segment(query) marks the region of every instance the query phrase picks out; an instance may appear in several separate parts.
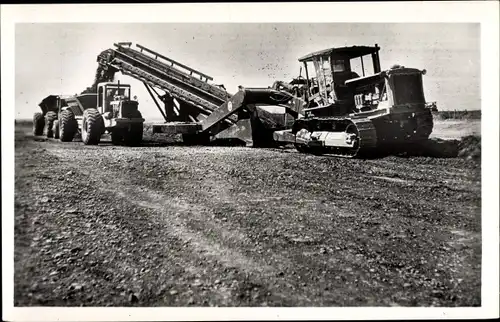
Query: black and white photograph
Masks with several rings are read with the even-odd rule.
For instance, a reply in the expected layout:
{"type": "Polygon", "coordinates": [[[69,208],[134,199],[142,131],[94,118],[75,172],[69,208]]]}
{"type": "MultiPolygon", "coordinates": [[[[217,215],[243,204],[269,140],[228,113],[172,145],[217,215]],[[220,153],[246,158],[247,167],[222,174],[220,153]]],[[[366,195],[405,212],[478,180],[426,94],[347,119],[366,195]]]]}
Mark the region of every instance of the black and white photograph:
{"type": "Polygon", "coordinates": [[[498,2],[417,2],[391,3],[278,3],[99,5],[2,5],[2,263],[4,320],[127,320],[286,319],[385,318],[459,318],[498,317],[498,2]],[[328,313],[312,309],[329,308],[328,313]]]}

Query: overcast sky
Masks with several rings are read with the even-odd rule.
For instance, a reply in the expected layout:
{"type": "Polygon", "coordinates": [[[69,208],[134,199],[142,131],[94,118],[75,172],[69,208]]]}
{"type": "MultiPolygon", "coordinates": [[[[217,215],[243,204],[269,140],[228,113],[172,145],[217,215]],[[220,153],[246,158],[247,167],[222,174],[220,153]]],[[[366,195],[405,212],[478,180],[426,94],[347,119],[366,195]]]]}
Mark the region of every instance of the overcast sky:
{"type": "MultiPolygon", "coordinates": [[[[266,87],[278,79],[289,80],[298,74],[300,65],[296,59],[310,52],[331,47],[350,45],[373,45],[377,43],[382,48],[381,55],[382,70],[396,63],[406,66],[428,70],[424,84],[427,101],[437,101],[439,109],[480,109],[480,33],[479,24],[364,24],[342,23],[320,24],[262,24],[226,23],[200,24],[156,23],[152,24],[56,23],[17,24],[15,35],[15,66],[16,118],[31,118],[41,99],[50,94],[72,94],[79,93],[92,83],[97,65],[96,58],[101,51],[113,47],[113,43],[129,41],[141,44],[213,77],[215,82],[225,84],[228,91],[234,93],[239,85],[250,87],[266,87]]],[[[139,97],[140,108],[147,119],[162,118],[141,82],[122,74],[118,79],[133,86],[132,92],[139,97]]]]}

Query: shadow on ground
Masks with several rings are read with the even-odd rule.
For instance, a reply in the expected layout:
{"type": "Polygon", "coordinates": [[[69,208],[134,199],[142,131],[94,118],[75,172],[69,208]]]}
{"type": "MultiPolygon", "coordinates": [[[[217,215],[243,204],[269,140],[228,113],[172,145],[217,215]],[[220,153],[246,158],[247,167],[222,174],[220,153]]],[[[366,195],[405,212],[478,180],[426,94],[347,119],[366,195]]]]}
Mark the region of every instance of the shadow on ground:
{"type": "Polygon", "coordinates": [[[458,140],[446,140],[435,138],[430,139],[421,144],[415,146],[411,149],[397,155],[401,156],[421,156],[439,158],[455,158],[457,157],[476,160],[481,160],[481,140],[480,136],[470,135],[458,140]]]}

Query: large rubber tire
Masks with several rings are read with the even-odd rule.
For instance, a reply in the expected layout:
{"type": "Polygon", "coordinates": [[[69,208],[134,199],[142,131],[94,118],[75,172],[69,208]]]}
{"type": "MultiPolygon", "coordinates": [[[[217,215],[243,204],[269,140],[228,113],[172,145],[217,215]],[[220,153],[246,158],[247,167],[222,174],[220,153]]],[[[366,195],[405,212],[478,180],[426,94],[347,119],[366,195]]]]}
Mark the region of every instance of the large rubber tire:
{"type": "Polygon", "coordinates": [[[54,136],[53,129],[53,124],[54,122],[57,118],[57,113],[52,111],[50,111],[46,113],[45,118],[45,125],[46,131],[45,129],[46,136],[47,138],[51,138],[54,136]]]}
{"type": "Polygon", "coordinates": [[[33,134],[34,136],[38,136],[43,135],[43,132],[45,124],[45,120],[43,114],[39,112],[33,114],[33,134]]]}
{"type": "MultiPolygon", "coordinates": [[[[140,146],[143,138],[143,123],[135,123],[130,126],[128,130],[124,132],[124,135],[123,140],[125,145],[130,146],[140,146]]],[[[142,118],[140,111],[135,111],[133,117],[134,118],[142,118]]]]}
{"type": "Polygon", "coordinates": [[[65,110],[60,113],[59,124],[59,138],[61,142],[71,142],[73,139],[78,129],[78,124],[72,111],[70,110],[65,110]]]}
{"type": "Polygon", "coordinates": [[[89,108],[84,111],[83,115],[82,130],[81,128],[82,136],[82,140],[85,145],[95,145],[99,144],[101,136],[104,132],[105,128],[104,127],[104,123],[101,115],[97,109],[93,108],[89,108]]]}
{"type": "Polygon", "coordinates": [[[53,137],[56,139],[59,139],[59,120],[55,119],[57,120],[54,120],[52,129],[53,133],[53,137]]]}

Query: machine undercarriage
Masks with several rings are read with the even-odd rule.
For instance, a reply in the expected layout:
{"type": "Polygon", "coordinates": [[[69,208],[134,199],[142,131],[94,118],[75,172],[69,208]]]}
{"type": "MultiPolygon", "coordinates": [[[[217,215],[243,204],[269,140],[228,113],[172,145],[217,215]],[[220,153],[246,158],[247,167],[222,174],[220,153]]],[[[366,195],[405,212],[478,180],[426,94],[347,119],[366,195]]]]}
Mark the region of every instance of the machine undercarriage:
{"type": "Polygon", "coordinates": [[[429,111],[418,111],[394,114],[388,113],[383,116],[372,118],[360,116],[348,117],[318,117],[298,119],[295,123],[293,129],[274,132],[275,141],[292,142],[300,153],[326,154],[344,157],[365,157],[378,152],[404,150],[410,148],[412,144],[418,144],[423,141],[427,140],[432,130],[432,116],[429,111]],[[287,136],[288,140],[283,137],[287,136]]]}

